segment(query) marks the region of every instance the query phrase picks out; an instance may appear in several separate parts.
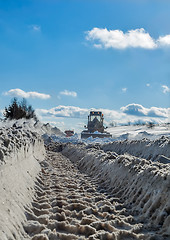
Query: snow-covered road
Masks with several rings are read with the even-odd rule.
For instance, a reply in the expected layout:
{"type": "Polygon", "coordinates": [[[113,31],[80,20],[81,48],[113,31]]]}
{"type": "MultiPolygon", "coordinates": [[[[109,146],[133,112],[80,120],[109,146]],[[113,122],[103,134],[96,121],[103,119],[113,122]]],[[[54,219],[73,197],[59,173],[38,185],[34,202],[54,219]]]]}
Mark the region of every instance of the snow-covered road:
{"type": "Polygon", "coordinates": [[[170,140],[168,136],[163,136],[158,139],[126,140],[100,143],[90,142],[73,141],[74,143],[65,143],[65,141],[53,142],[48,136],[49,144],[45,146],[41,136],[47,129],[43,130],[24,122],[25,123],[11,123],[0,128],[0,240],[21,240],[90,239],[100,239],[105,240],[109,239],[124,240],[128,239],[159,240],[168,240],[170,236],[170,163],[170,140]]]}
{"type": "Polygon", "coordinates": [[[108,189],[103,187],[100,179],[90,177],[87,172],[82,172],[66,157],[60,153],[47,151],[47,155],[46,160],[41,163],[42,169],[35,186],[36,194],[31,208],[27,209],[26,215],[28,220],[24,228],[32,240],[53,240],[58,239],[65,240],[82,239],[87,239],[91,240],[96,239],[108,240],[143,239],[153,239],[149,237],[154,235],[155,239],[167,239],[160,236],[160,235],[147,230],[143,226],[143,224],[135,220],[136,218],[131,208],[126,208],[126,206],[121,200],[121,198],[115,198],[114,195],[109,193],[108,189]]]}

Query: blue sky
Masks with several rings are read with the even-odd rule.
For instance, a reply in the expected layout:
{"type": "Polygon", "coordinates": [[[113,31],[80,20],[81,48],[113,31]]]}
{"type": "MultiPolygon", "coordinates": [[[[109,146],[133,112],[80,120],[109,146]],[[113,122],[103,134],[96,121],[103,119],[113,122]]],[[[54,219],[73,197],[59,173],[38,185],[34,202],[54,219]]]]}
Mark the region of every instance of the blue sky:
{"type": "Polygon", "coordinates": [[[0,110],[10,103],[10,99],[14,96],[27,98],[28,102],[35,108],[43,121],[57,122],[58,126],[63,129],[71,127],[77,129],[86,122],[86,116],[90,108],[104,109],[108,121],[117,121],[128,120],[134,117],[152,117],[167,120],[170,103],[170,6],[169,0],[89,0],[23,0],[0,0],[0,82],[1,86],[0,101],[0,110]],[[116,114],[120,113],[120,119],[116,114]],[[77,110],[82,113],[77,114],[77,110]]]}

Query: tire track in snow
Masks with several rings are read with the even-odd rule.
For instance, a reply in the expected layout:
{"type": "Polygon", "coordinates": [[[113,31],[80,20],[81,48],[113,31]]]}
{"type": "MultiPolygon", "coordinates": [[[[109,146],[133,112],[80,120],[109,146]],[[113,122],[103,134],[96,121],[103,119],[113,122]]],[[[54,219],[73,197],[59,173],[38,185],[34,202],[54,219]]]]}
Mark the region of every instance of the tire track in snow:
{"type": "Polygon", "coordinates": [[[93,240],[97,239],[106,240],[122,240],[127,239],[131,240],[136,239],[152,239],[142,233],[142,224],[136,223],[133,217],[120,200],[116,199],[98,184],[97,180],[92,178],[78,170],[68,158],[59,153],[53,152],[47,152],[47,159],[41,163],[42,166],[42,170],[37,179],[35,186],[35,190],[36,192],[34,201],[32,203],[32,208],[26,209],[27,222],[24,227],[26,232],[32,240],[52,240],[59,239],[63,240],[86,239],[93,240]]]}

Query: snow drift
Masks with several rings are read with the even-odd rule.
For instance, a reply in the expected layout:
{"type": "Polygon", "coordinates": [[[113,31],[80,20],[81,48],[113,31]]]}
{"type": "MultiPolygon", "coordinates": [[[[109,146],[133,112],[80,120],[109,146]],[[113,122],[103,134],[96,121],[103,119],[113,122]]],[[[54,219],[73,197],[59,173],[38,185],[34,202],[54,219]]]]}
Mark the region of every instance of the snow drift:
{"type": "Polygon", "coordinates": [[[40,166],[37,160],[43,160],[45,152],[44,145],[43,141],[37,133],[25,129],[24,125],[18,125],[14,124],[13,126],[9,127],[4,126],[0,128],[0,191],[0,239],[6,240],[9,239],[24,239],[25,232],[22,226],[22,223],[27,220],[24,213],[25,211],[25,207],[29,205],[32,199],[34,191],[33,187],[35,182],[34,182],[38,172],[40,171],[40,166]]]}

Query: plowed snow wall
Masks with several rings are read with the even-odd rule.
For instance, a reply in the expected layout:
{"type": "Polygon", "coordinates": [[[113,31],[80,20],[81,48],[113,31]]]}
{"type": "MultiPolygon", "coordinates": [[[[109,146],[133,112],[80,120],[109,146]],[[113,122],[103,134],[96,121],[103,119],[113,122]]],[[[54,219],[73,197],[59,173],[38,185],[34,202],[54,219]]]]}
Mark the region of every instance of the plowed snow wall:
{"type": "Polygon", "coordinates": [[[160,155],[163,155],[169,158],[170,158],[170,138],[164,136],[159,139],[153,140],[155,141],[147,139],[137,140],[129,140],[119,141],[115,141],[111,143],[104,144],[104,145],[100,147],[105,151],[113,151],[119,154],[129,153],[129,154],[149,160],[156,161],[158,160],[159,162],[160,155]]]}
{"type": "Polygon", "coordinates": [[[132,212],[140,222],[143,222],[147,229],[151,227],[158,230],[161,235],[170,236],[170,187],[170,164],[166,164],[156,163],[128,155],[119,155],[113,152],[106,153],[101,150],[97,150],[93,148],[87,150],[84,146],[78,145],[67,144],[64,148],[62,152],[65,156],[69,157],[71,161],[77,165],[79,169],[96,178],[101,182],[103,189],[108,191],[108,193],[121,200],[126,208],[130,208],[132,212]]]}
{"type": "Polygon", "coordinates": [[[37,134],[30,131],[24,131],[24,129],[12,127],[7,129],[6,128],[0,129],[0,239],[6,240],[9,239],[24,239],[25,233],[23,229],[22,224],[26,220],[24,212],[25,212],[25,206],[29,205],[32,199],[34,191],[33,187],[35,179],[37,175],[40,170],[40,166],[37,160],[43,160],[45,153],[44,144],[40,137],[37,134]]]}

